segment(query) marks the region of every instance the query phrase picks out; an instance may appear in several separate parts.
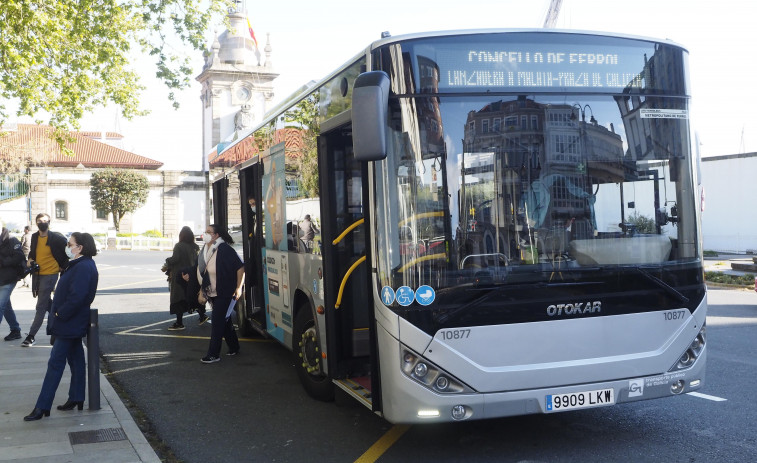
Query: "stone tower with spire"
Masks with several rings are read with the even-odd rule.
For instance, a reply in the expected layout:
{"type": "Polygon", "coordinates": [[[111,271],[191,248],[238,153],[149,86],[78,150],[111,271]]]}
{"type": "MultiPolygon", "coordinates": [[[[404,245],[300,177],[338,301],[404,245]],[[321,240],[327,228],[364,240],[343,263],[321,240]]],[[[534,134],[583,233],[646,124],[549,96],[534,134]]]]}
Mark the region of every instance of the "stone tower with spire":
{"type": "Polygon", "coordinates": [[[231,28],[220,35],[216,34],[211,47],[206,53],[205,63],[201,74],[196,79],[202,84],[203,117],[203,167],[207,169],[208,156],[213,153],[219,143],[232,141],[261,121],[274,96],[272,81],[279,75],[272,70],[270,35],[268,35],[263,57],[260,52],[260,43],[256,45],[248,26],[246,9],[237,2],[237,8],[230,8],[228,16],[231,28]]]}

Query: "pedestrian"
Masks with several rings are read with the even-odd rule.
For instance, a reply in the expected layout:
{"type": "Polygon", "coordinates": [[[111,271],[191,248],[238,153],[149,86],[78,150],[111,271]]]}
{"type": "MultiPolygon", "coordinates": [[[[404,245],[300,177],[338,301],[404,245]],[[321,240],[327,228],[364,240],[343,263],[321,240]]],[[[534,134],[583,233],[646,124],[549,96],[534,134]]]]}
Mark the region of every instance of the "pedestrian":
{"type": "Polygon", "coordinates": [[[303,235],[302,238],[306,245],[308,252],[311,252],[313,247],[313,241],[316,233],[319,233],[319,231],[312,222],[310,214],[306,214],[303,221],[299,223],[299,227],[303,235]]]}
{"type": "Polygon", "coordinates": [[[0,323],[4,317],[10,328],[10,332],[3,340],[10,341],[21,338],[20,326],[18,322],[10,300],[11,294],[15,287],[23,272],[23,255],[21,243],[15,237],[11,237],[7,228],[3,227],[0,231],[0,323]]]}
{"type": "MultiPolygon", "coordinates": [[[[182,272],[187,272],[196,266],[199,247],[195,242],[194,235],[190,227],[184,226],[179,233],[179,240],[173,249],[172,256],[167,258],[163,267],[168,276],[169,287],[170,291],[170,313],[176,316],[176,321],[167,330],[181,330],[185,329],[183,322],[183,314],[192,310],[194,305],[191,306],[186,294],[186,284],[181,277],[182,272]]],[[[203,305],[199,310],[200,319],[199,324],[205,323],[208,319],[203,305]]]]}
{"type": "Polygon", "coordinates": [[[55,337],[51,352],[46,374],[34,410],[23,419],[29,421],[39,420],[44,416],[48,416],[67,361],[72,374],[68,395],[68,400],[57,408],[64,411],[71,410],[75,407],[82,411],[85,396],[86,378],[86,369],[82,339],[86,335],[90,320],[90,307],[95,297],[99,276],[93,257],[98,253],[94,239],[89,233],[73,232],[67,242],[66,253],[71,259],[61,276],[53,299],[47,333],[55,337]]]}
{"type": "Polygon", "coordinates": [[[211,304],[212,309],[211,320],[212,326],[210,343],[206,356],[200,360],[204,363],[212,363],[220,361],[220,354],[222,343],[224,337],[229,350],[226,355],[231,356],[237,355],[241,348],[230,315],[235,303],[243,293],[244,271],[244,265],[236,252],[231,246],[234,242],[223,226],[212,224],[207,227],[203,237],[204,244],[198,256],[197,270],[191,274],[186,273],[182,275],[185,281],[189,282],[191,277],[196,278],[201,290],[211,304]]]}
{"type": "Polygon", "coordinates": [[[32,274],[32,295],[37,298],[35,315],[27,336],[22,343],[22,347],[29,347],[36,343],[35,337],[51,307],[52,301],[51,295],[55,288],[60,274],[68,264],[69,260],[66,254],[67,238],[61,234],[50,230],[50,216],[45,213],[38,213],[35,220],[38,230],[31,237],[31,244],[27,262],[27,266],[31,266],[35,261],[41,269],[36,273],[32,274]]]}
{"type": "MultiPolygon", "coordinates": [[[[21,237],[22,251],[24,255],[25,263],[28,259],[28,256],[30,252],[31,240],[32,235],[31,232],[31,228],[28,224],[24,228],[24,233],[21,237]]],[[[22,280],[22,287],[29,287],[29,276],[25,275],[22,280]]]]}

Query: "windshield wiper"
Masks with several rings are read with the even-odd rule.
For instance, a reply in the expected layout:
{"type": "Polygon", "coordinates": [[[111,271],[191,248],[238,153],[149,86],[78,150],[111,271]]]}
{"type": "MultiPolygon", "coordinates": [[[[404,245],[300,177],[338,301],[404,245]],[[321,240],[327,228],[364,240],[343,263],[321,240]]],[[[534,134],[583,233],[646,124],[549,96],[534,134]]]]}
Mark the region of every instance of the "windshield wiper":
{"type": "Polygon", "coordinates": [[[634,267],[640,273],[648,280],[654,283],[659,287],[663,289],[665,292],[679,300],[681,302],[685,303],[689,302],[689,299],[676,289],[669,285],[667,283],[653,275],[645,269],[641,267],[634,267]]]}

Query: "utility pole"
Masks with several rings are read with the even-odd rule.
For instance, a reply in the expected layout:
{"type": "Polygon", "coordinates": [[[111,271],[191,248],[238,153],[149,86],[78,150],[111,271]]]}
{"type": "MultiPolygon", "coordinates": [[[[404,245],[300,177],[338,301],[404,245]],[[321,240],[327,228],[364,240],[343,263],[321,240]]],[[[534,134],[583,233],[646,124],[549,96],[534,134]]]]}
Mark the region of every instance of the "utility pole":
{"type": "Polygon", "coordinates": [[[554,28],[556,24],[557,18],[558,18],[562,0],[551,0],[547,14],[544,21],[543,28],[554,28]]]}

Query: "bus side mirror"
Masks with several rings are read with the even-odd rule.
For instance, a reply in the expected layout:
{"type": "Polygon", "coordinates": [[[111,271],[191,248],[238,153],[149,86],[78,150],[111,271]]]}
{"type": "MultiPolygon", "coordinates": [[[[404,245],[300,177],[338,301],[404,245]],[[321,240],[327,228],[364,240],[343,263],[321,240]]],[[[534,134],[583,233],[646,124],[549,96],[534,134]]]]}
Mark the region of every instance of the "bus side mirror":
{"type": "Polygon", "coordinates": [[[390,82],[389,76],[383,71],[364,72],[358,76],[354,84],[352,104],[352,132],[354,156],[357,161],[372,161],[385,159],[387,154],[386,131],[390,82]]]}

